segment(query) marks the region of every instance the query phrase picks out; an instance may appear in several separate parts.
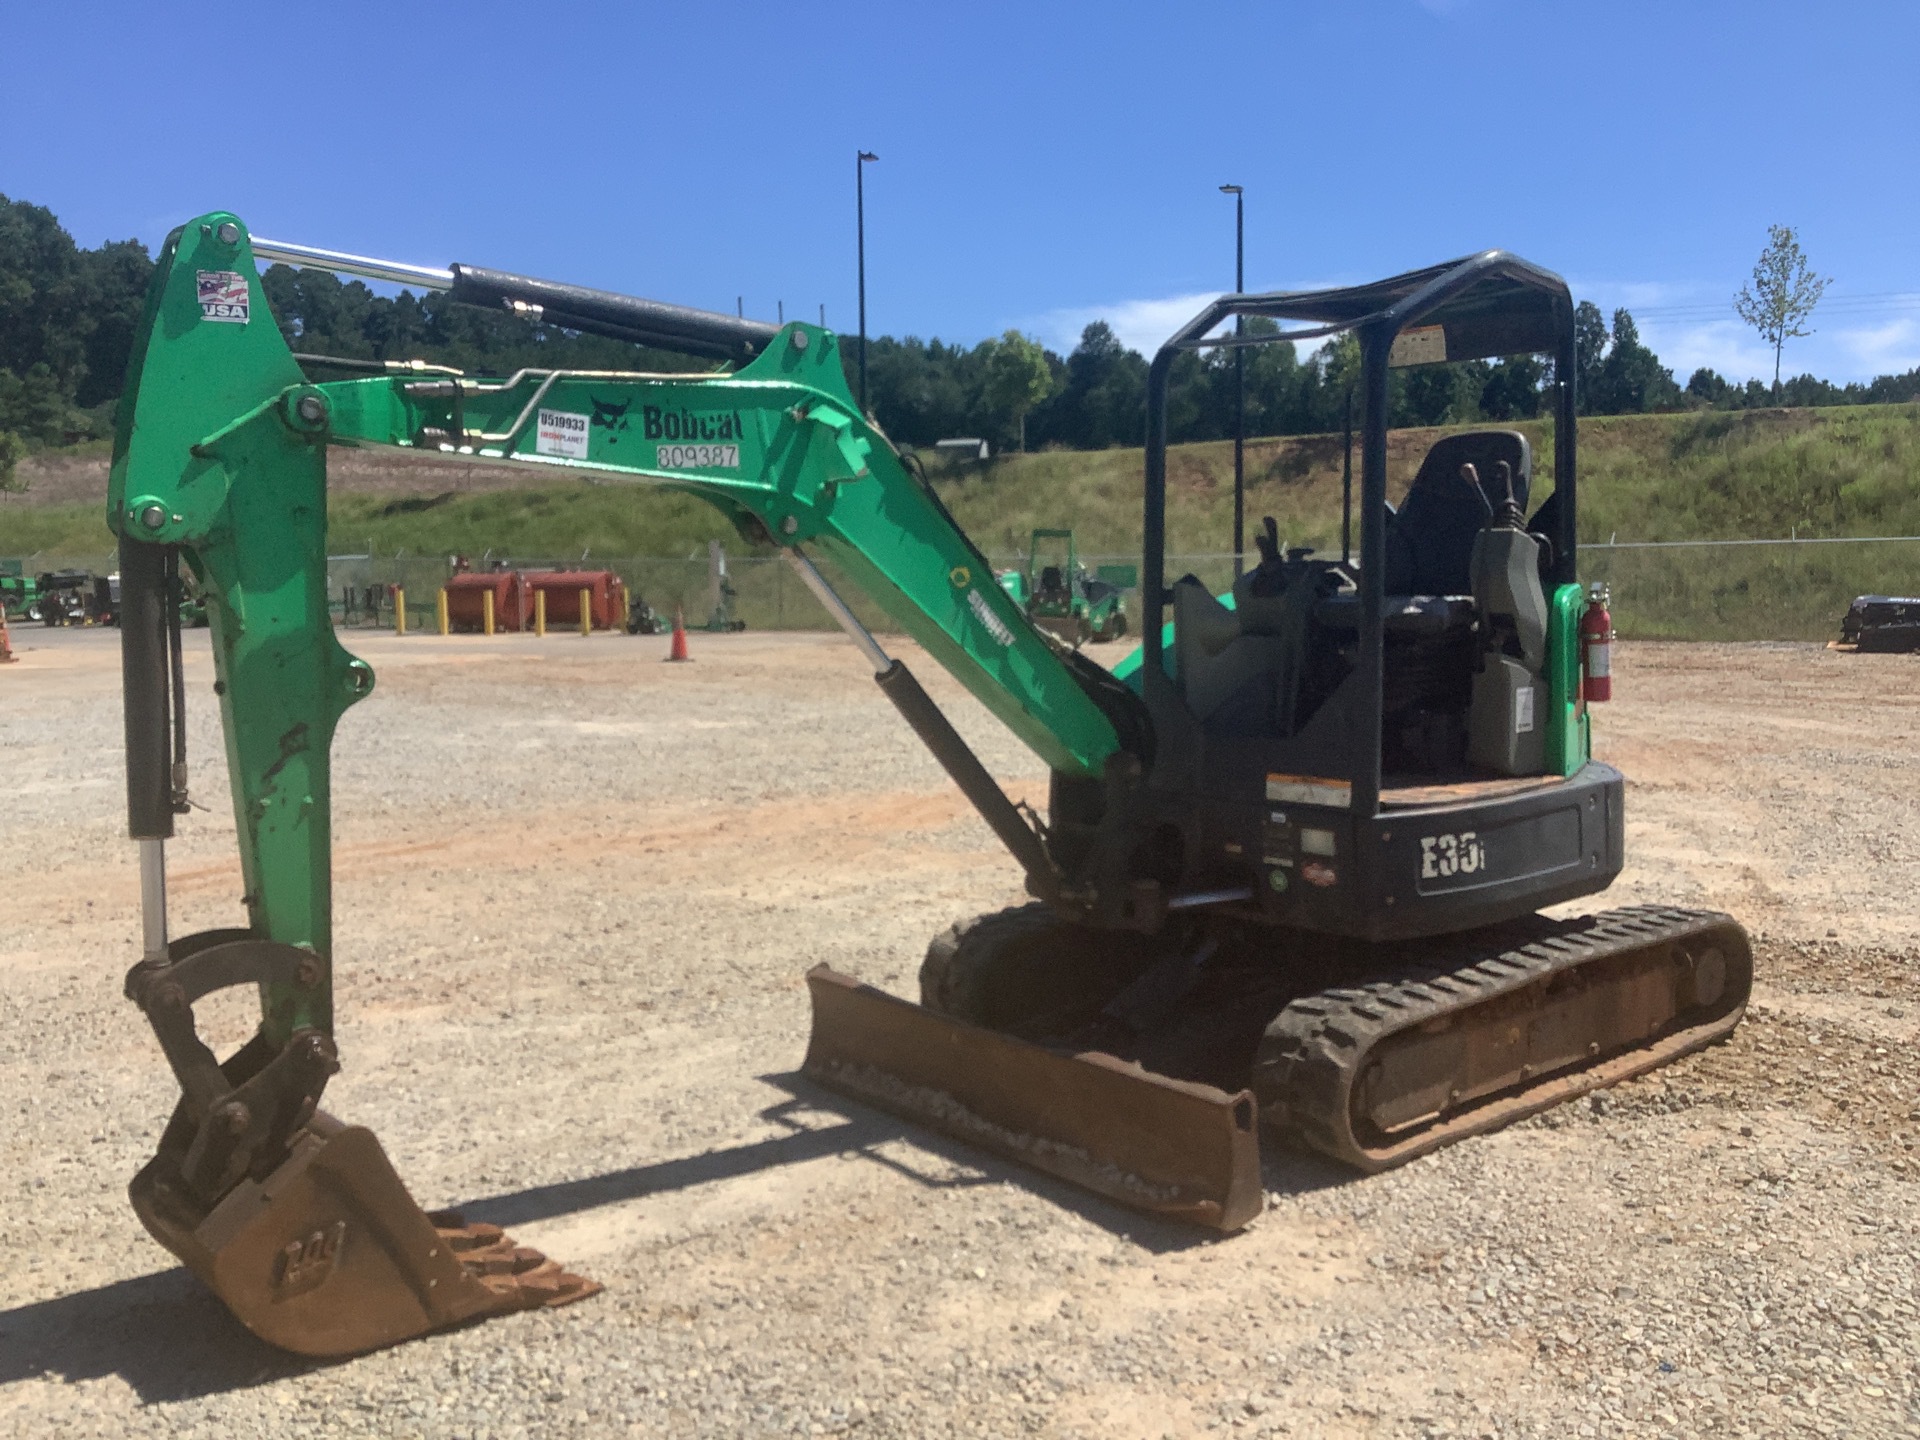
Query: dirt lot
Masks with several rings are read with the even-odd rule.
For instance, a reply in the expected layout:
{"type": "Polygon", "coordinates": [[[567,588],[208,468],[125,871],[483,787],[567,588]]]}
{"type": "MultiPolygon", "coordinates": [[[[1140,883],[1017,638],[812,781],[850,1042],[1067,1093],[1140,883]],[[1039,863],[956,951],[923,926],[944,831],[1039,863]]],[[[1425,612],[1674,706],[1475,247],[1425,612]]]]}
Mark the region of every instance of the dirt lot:
{"type": "MultiPolygon", "coordinates": [[[[328,1108],[376,1129],[425,1204],[460,1203],[606,1282],[605,1295],[326,1368],[297,1363],[254,1342],[142,1233],[123,1197],[173,1098],[160,1054],[118,989],[137,937],[134,849],[123,837],[115,637],[18,631],[24,663],[0,669],[6,880],[0,890],[0,1257],[0,1433],[45,1435],[934,1436],[1920,1435],[1920,924],[1919,661],[1788,646],[1623,646],[1601,752],[1630,773],[1629,871],[1613,898],[1722,905],[1759,937],[1757,1004],[1732,1041],[1661,1074],[1370,1180],[1285,1152],[1267,1158],[1268,1213],[1242,1236],[1220,1241],[1150,1222],[833,1099],[795,1077],[808,1021],[801,972],[820,960],[906,994],[928,937],[955,918],[1016,899],[1015,871],[877,694],[851,647],[830,636],[695,636],[695,665],[660,665],[665,640],[358,638],[380,689],[344,721],[335,748],[342,1073],[328,1108]]],[[[203,637],[189,658],[199,813],[171,849],[177,931],[236,921],[239,894],[203,637]]],[[[925,663],[918,670],[1010,787],[1043,798],[1038,767],[925,663]]],[[[238,1004],[217,1017],[229,1042],[248,1028],[238,1004]]]]}

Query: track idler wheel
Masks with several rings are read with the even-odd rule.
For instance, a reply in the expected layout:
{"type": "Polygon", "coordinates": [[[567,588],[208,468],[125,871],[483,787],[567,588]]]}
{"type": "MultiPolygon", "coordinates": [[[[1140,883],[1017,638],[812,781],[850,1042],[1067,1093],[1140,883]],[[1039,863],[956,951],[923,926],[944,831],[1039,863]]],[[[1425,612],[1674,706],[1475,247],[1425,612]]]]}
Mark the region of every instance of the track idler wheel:
{"type": "Polygon", "coordinates": [[[245,1326],[271,1344],[305,1356],[336,1357],[361,1353],[479,1318],[582,1299],[602,1288],[508,1239],[496,1226],[469,1224],[452,1212],[429,1215],[411,1198],[370,1130],[343,1124],[315,1107],[326,1080],[337,1068],[330,1040],[314,1031],[298,1031],[278,1050],[257,1038],[221,1064],[194,1033],[192,1002],[232,984],[315,984],[316,956],[239,931],[220,931],[176,941],[165,963],[138,965],[128,977],[128,993],[147,1012],[184,1092],[155,1157],[133,1178],[129,1197],[147,1230],[207,1284],[245,1326]]]}

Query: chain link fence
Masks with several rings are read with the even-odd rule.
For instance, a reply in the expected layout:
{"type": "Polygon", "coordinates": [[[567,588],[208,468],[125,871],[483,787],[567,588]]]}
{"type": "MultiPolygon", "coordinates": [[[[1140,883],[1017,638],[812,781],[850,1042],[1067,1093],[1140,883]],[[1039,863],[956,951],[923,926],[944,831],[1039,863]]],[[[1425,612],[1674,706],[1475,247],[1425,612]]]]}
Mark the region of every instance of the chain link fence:
{"type": "Polygon", "coordinates": [[[1616,630],[1625,637],[1731,641],[1835,639],[1851,599],[1864,594],[1914,595],[1920,588],[1920,537],[1825,539],[1791,537],[1786,539],[1689,542],[1625,542],[1582,545],[1579,556],[1582,579],[1607,583],[1616,630]]]}
{"type": "MultiPolygon", "coordinates": [[[[1581,578],[1609,585],[1616,628],[1623,637],[1716,640],[1821,640],[1837,636],[1839,620],[1854,596],[1872,593],[1910,595],[1920,592],[1920,537],[1789,538],[1751,540],[1587,543],[1581,548],[1581,578]]],[[[452,571],[445,555],[333,555],[327,564],[330,607],[339,626],[393,626],[392,586],[404,589],[410,629],[433,627],[437,592],[452,571]]],[[[709,557],[701,554],[683,559],[652,557],[598,558],[515,557],[499,562],[518,569],[602,569],[615,571],[631,592],[667,620],[678,606],[692,627],[711,619],[715,592],[709,557]]],[[[787,564],[778,558],[727,556],[728,616],[754,630],[827,630],[833,622],[787,564]]],[[[1171,580],[1191,572],[1216,593],[1231,585],[1234,570],[1230,553],[1168,555],[1165,572],[1171,580]]],[[[66,568],[108,574],[118,567],[114,551],[19,557],[25,576],[66,568]]],[[[898,629],[882,610],[824,564],[821,568],[864,623],[881,634],[898,629]]],[[[1086,555],[1084,565],[1138,565],[1135,555],[1086,555]]],[[[1026,562],[1025,555],[994,557],[995,569],[1014,568],[1026,562]]],[[[1127,597],[1137,630],[1138,594],[1127,597]]]]}

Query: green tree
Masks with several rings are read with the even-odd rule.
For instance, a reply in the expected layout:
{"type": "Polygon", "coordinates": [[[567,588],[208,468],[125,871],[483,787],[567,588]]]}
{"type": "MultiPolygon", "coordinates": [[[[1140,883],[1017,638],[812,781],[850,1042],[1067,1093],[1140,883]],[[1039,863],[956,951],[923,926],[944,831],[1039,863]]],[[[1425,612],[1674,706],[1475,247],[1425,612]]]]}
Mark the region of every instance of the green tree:
{"type": "Polygon", "coordinates": [[[21,439],[9,431],[0,428],[0,493],[21,493],[27,489],[26,483],[18,478],[15,467],[25,453],[26,447],[21,439]]]}
{"type": "Polygon", "coordinates": [[[1480,401],[1490,370],[1484,361],[1471,361],[1417,366],[1395,371],[1390,382],[1389,423],[1396,426],[1444,425],[1472,423],[1481,419],[1480,401]]]}
{"type": "Polygon", "coordinates": [[[1058,387],[1032,415],[1029,432],[1036,432],[1040,441],[1083,450],[1142,444],[1146,363],[1138,353],[1127,348],[1103,320],[1085,326],[1077,346],[1066,359],[1058,387]]]}
{"type": "Polygon", "coordinates": [[[29,365],[21,376],[8,369],[0,367],[0,428],[28,441],[57,446],[64,441],[69,430],[84,428],[84,418],[75,413],[69,401],[67,388],[48,364],[43,361],[29,365]]]}
{"type": "Polygon", "coordinates": [[[1580,301],[1575,309],[1575,370],[1576,396],[1579,413],[1590,413],[1610,335],[1601,311],[1592,301],[1580,301]]]}
{"type": "Polygon", "coordinates": [[[86,316],[84,327],[84,372],[75,386],[75,402],[81,407],[90,409],[118,396],[124,383],[134,335],[144,312],[146,294],[155,266],[140,241],[127,240],[107,243],[94,250],[79,252],[86,316]]]}
{"type": "Polygon", "coordinates": [[[1612,344],[1601,364],[1594,385],[1591,409],[1600,414],[1641,413],[1676,406],[1681,394],[1670,372],[1660,365],[1658,357],[1639,340],[1636,325],[1627,309],[1615,310],[1612,325],[1612,344]]]}
{"type": "MultiPolygon", "coordinates": [[[[1289,341],[1274,341],[1245,350],[1246,404],[1246,424],[1249,437],[1288,433],[1300,387],[1300,366],[1295,345],[1289,341]]],[[[1224,421],[1231,435],[1233,370],[1232,351],[1219,351],[1224,421]]],[[[1249,335],[1279,333],[1280,326],[1268,317],[1248,317],[1245,328],[1249,335]]]]}
{"type": "Polygon", "coordinates": [[[1777,397],[1780,387],[1781,354],[1785,339],[1803,337],[1815,332],[1804,327],[1831,280],[1812,273],[1791,226],[1770,225],[1769,242],[1756,264],[1750,282],[1733,298],[1736,314],[1759,333],[1775,352],[1774,390],[1777,397]]]}
{"type": "Polygon", "coordinates": [[[1051,393],[1055,379],[1044,348],[1011,328],[997,341],[982,342],[985,350],[982,400],[990,416],[1010,422],[1018,436],[1018,449],[1025,451],[1025,424],[1028,413],[1051,393]]]}
{"type": "Polygon", "coordinates": [[[1506,421],[1535,418],[1539,415],[1548,374],[1546,365],[1537,355],[1517,355],[1497,361],[1490,366],[1480,395],[1479,406],[1484,417],[1490,420],[1506,421]]]}
{"type": "Polygon", "coordinates": [[[1721,376],[1710,367],[1700,367],[1692,374],[1685,388],[1686,395],[1706,408],[1722,409],[1733,408],[1738,402],[1738,392],[1721,376]]]}
{"type": "Polygon", "coordinates": [[[36,365],[44,365],[64,388],[70,389],[84,370],[84,285],[77,246],[48,209],[0,196],[0,366],[20,376],[36,365]]]}

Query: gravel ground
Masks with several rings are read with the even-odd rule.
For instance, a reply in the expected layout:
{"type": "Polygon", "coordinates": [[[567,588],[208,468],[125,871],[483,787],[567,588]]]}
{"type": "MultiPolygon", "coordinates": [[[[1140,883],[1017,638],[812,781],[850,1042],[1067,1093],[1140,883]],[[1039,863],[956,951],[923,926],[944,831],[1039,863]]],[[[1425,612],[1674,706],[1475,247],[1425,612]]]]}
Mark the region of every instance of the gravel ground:
{"type": "MultiPolygon", "coordinates": [[[[1267,1157],[1268,1213],[1225,1241],[1148,1221],[838,1100],[796,1078],[807,1021],[802,971],[821,960],[908,995],[926,939],[954,918],[1015,900],[1016,874],[877,695],[851,647],[831,636],[694,636],[695,665],[660,666],[664,639],[353,637],[381,680],[335,742],[342,1073],[328,1107],[377,1131],[423,1203],[464,1205],[607,1283],[604,1295],[327,1367],[293,1361],[252,1340],[141,1232],[123,1197],[173,1098],[163,1061],[118,989],[138,932],[133,846],[123,838],[115,637],[23,631],[21,664],[0,671],[8,879],[0,894],[0,1114],[0,1433],[28,1435],[730,1436],[1381,1436],[1920,1435],[1920,1150],[1920,811],[1914,799],[1916,661],[1791,646],[1620,646],[1602,753],[1630,773],[1629,870],[1610,898],[1724,905],[1759,939],[1757,1003],[1731,1041],[1658,1074],[1370,1180],[1288,1152],[1267,1157]]],[[[177,931],[234,921],[239,890],[210,696],[192,716],[200,813],[170,850],[177,931]]],[[[1044,797],[1038,767],[926,663],[916,668],[1013,791],[1044,797]]],[[[209,1023],[230,1044],[248,1030],[247,1006],[230,1000],[209,1023]]],[[[195,636],[189,684],[205,697],[211,665],[195,636]]]]}

